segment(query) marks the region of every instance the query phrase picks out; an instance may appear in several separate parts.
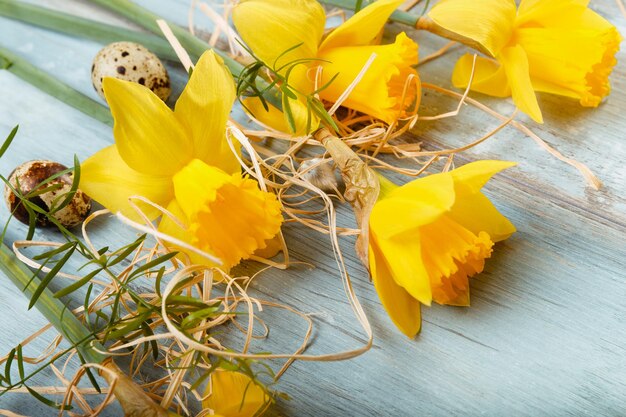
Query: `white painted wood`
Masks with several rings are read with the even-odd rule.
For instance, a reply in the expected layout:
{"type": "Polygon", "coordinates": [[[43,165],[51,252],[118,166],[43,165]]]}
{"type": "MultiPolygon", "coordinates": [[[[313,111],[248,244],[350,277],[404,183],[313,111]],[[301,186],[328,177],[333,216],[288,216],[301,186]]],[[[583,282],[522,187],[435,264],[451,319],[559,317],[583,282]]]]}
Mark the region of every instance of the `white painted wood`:
{"type": "MultiPolygon", "coordinates": [[[[344,254],[354,283],[376,332],[375,348],[360,358],[342,363],[295,363],[277,387],[291,395],[292,401],[279,403],[271,414],[295,416],[361,416],[484,415],[488,416],[581,415],[623,415],[626,402],[626,334],[623,329],[626,316],[626,135],[626,53],[619,53],[620,63],[613,74],[613,95],[598,109],[582,109],[576,103],[546,95],[540,97],[546,123],[532,128],[563,153],[585,163],[604,181],[606,188],[597,192],[586,187],[578,173],[540,150],[532,141],[510,127],[461,157],[457,163],[479,158],[501,158],[520,161],[519,167],[497,177],[487,187],[488,194],[520,231],[497,248],[484,273],[472,281],[472,308],[435,307],[424,310],[423,332],[414,342],[398,333],[384,313],[367,275],[352,252],[352,239],[343,239],[344,254]]],[[[0,134],[20,122],[21,128],[17,141],[0,165],[0,172],[6,175],[17,163],[36,158],[49,158],[70,164],[75,152],[82,159],[113,141],[109,128],[60,103],[6,72],[0,72],[0,134]]],[[[294,259],[315,264],[316,270],[298,266],[263,277],[256,284],[255,291],[315,315],[317,329],[309,353],[320,353],[359,346],[365,337],[356,327],[339,282],[327,238],[296,226],[287,226],[287,239],[294,259]]],[[[0,42],[80,90],[97,99],[89,80],[90,61],[100,47],[94,42],[79,41],[0,18],[0,42]]],[[[459,117],[442,122],[419,124],[407,140],[422,141],[428,150],[465,144],[499,123],[467,106],[459,117]]],[[[26,302],[8,281],[0,279],[0,352],[6,352],[45,322],[37,312],[26,312],[26,302]]],[[[268,346],[274,351],[294,350],[304,328],[282,313],[266,312],[273,320],[268,346]]],[[[460,49],[419,69],[424,81],[450,87],[449,74],[460,49]]],[[[0,406],[26,415],[45,416],[54,414],[25,395],[0,396],[0,406]]],[[[187,0],[143,0],[139,3],[180,23],[186,21],[187,0]]],[[[80,1],[48,0],[36,2],[113,22],[110,16],[80,1]]],[[[612,1],[594,1],[591,5],[626,33],[626,21],[612,1]]],[[[424,99],[424,114],[435,114],[454,108],[455,102],[429,92],[424,99]]],[[[424,57],[444,43],[425,33],[413,34],[424,57]]],[[[513,110],[511,102],[473,95],[507,115],[513,110]]],[[[339,223],[354,224],[348,207],[340,206],[339,223]]],[[[179,69],[173,72],[174,88],[180,90],[186,76],[179,69]]],[[[7,236],[9,241],[23,236],[24,228],[16,225],[7,236]]],[[[50,373],[36,377],[35,384],[46,385],[53,381],[50,373]]],[[[105,230],[113,236],[124,232],[112,221],[105,230]]],[[[7,210],[1,207],[0,219],[6,218],[7,210]]],[[[118,415],[114,408],[104,415],[118,415]]],[[[402,28],[392,24],[391,33],[402,28]]]]}

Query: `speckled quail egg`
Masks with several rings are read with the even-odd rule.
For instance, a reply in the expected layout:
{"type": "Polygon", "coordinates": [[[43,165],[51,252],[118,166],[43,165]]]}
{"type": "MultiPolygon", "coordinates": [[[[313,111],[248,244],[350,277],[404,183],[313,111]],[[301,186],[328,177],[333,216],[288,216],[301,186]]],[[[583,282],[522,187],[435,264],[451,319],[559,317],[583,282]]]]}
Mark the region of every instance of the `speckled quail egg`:
{"type": "Polygon", "coordinates": [[[102,83],[105,76],[133,82],[146,86],[165,102],[171,94],[170,78],[167,71],[157,56],[140,44],[129,42],[116,42],[106,46],[98,52],[93,61],[91,72],[92,82],[95,89],[101,97],[105,98],[102,83]]]}
{"type": "MultiPolygon", "coordinates": [[[[29,194],[35,190],[57,185],[60,187],[32,197],[28,200],[47,211],[51,209],[53,205],[59,204],[63,201],[64,197],[71,189],[74,175],[66,173],[43,184],[42,183],[52,176],[66,170],[66,166],[56,162],[45,160],[35,160],[26,162],[19,166],[10,174],[8,182],[23,195],[29,194]]],[[[78,189],[68,205],[53,214],[53,217],[66,227],[72,227],[84,222],[91,209],[91,199],[79,189],[78,189]]],[[[14,217],[25,224],[29,224],[29,217],[28,212],[18,197],[9,186],[5,184],[5,201],[10,211],[14,217]]],[[[37,213],[37,225],[43,227],[51,225],[47,217],[42,214],[37,213]]]]}

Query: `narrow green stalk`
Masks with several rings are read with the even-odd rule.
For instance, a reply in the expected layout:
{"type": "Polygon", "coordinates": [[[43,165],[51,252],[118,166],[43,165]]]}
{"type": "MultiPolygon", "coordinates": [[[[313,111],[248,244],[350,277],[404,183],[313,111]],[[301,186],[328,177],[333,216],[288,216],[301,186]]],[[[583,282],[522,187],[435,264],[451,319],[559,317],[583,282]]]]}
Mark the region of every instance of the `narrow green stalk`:
{"type": "MultiPolygon", "coordinates": [[[[156,21],[162,19],[162,17],[128,0],[91,0],[91,2],[113,11],[148,30],[158,35],[163,34],[156,21]]],[[[179,26],[168,22],[168,24],[174,34],[189,54],[197,58],[203,54],[210,46],[206,43],[179,26]]],[[[243,69],[242,65],[233,59],[224,52],[219,50],[214,51],[221,56],[224,62],[234,76],[238,76],[243,69]]]]}
{"type": "MultiPolygon", "coordinates": [[[[410,13],[399,10],[393,12],[389,20],[399,23],[415,27],[420,16],[410,13]]],[[[340,8],[348,10],[355,10],[356,5],[359,0],[319,0],[321,3],[340,8]]],[[[364,2],[364,7],[370,4],[372,2],[364,2]]]]}
{"type": "Polygon", "coordinates": [[[101,104],[60,81],[34,66],[27,61],[4,48],[0,46],[0,69],[5,69],[45,92],[61,101],[106,124],[112,127],[113,121],[109,109],[101,104]]]}
{"type": "MultiPolygon", "coordinates": [[[[45,289],[37,300],[36,307],[41,314],[72,344],[82,341],[94,339],[88,330],[60,300],[56,298],[50,290],[45,289]]],[[[33,275],[4,243],[0,243],[0,269],[13,283],[16,287],[23,291],[28,298],[32,297],[34,291],[38,286],[38,278],[32,279],[33,275]]],[[[89,344],[77,344],[76,348],[86,362],[100,364],[104,362],[107,356],[98,352],[105,350],[100,344],[94,341],[89,344]]]]}
{"type": "MultiPolygon", "coordinates": [[[[127,0],[91,0],[91,2],[113,11],[152,32],[158,35],[162,33],[156,21],[163,18],[148,10],[127,0]]],[[[168,22],[169,26],[176,37],[188,53],[192,56],[198,57],[210,47],[207,43],[196,37],[186,30],[177,25],[168,22]]],[[[244,66],[232,58],[225,52],[215,48],[215,51],[223,60],[226,66],[235,78],[239,77],[243,70],[244,66]]],[[[282,110],[282,103],[280,93],[275,87],[265,98],[273,105],[282,110]]],[[[268,85],[265,80],[259,78],[257,81],[260,90],[264,90],[268,85]]]]}
{"type": "Polygon", "coordinates": [[[139,32],[107,24],[23,2],[15,0],[0,0],[0,16],[16,20],[43,28],[78,37],[89,39],[107,44],[112,42],[125,41],[135,42],[141,44],[163,59],[178,61],[177,56],[167,41],[154,35],[139,32]]]}

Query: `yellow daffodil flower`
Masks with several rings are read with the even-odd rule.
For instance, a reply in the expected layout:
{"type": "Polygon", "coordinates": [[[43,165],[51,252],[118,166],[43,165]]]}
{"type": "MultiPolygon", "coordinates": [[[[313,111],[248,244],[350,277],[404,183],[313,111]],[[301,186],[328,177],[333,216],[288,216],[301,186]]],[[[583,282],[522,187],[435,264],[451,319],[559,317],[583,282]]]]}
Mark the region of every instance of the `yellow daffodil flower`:
{"type": "MultiPolygon", "coordinates": [[[[186,87],[178,100],[174,111],[143,85],[105,77],[104,91],[115,121],[114,129],[115,145],[106,148],[84,161],[81,167],[81,189],[113,212],[119,212],[133,219],[140,218],[129,203],[129,196],[141,196],[173,213],[183,224],[179,224],[164,215],[159,227],[161,231],[221,259],[223,268],[227,270],[259,249],[278,233],[282,222],[281,207],[274,194],[260,191],[255,181],[241,176],[241,169],[236,155],[230,148],[226,138],[226,125],[235,96],[235,89],[232,77],[218,56],[209,50],[200,58],[186,87]]],[[[191,262],[201,264],[210,264],[203,255],[177,247],[172,248],[187,253],[191,262]]],[[[144,214],[152,221],[162,214],[156,207],[139,203],[144,214]]]]}
{"type": "MultiPolygon", "coordinates": [[[[582,106],[595,107],[610,93],[609,76],[616,62],[615,56],[622,38],[613,25],[587,7],[589,0],[522,0],[516,12],[515,0],[440,0],[428,14],[433,22],[446,30],[476,42],[496,59],[478,57],[471,90],[498,97],[512,97],[517,107],[539,123],[544,120],[534,91],[550,93],[577,99],[582,106]]],[[[454,70],[453,83],[456,87],[463,88],[467,87],[472,69],[473,57],[468,53],[458,61],[454,70]]]]}
{"type": "MultiPolygon", "coordinates": [[[[290,69],[288,83],[302,94],[309,94],[327,84],[337,74],[336,79],[319,93],[320,99],[335,103],[357,76],[373,53],[377,55],[365,75],[344,102],[344,106],[367,114],[389,123],[402,117],[415,100],[415,89],[408,88],[403,101],[405,82],[411,74],[418,76],[413,66],[418,62],[418,45],[403,33],[398,34],[393,44],[379,46],[381,30],[392,12],[401,4],[403,0],[378,0],[357,13],[323,39],[326,16],[320,4],[314,0],[243,0],[233,9],[233,21],[240,35],[257,57],[267,65],[279,68],[286,65],[280,72],[282,76],[290,69]],[[294,67],[288,66],[291,61],[317,59],[294,67]],[[322,75],[316,79],[319,67],[322,75]]],[[[287,124],[282,113],[275,108],[265,111],[259,99],[248,99],[246,105],[259,120],[272,127],[287,132],[287,124]]],[[[305,133],[308,109],[300,96],[300,100],[290,100],[298,133],[305,133]]],[[[310,127],[315,130],[319,121],[314,121],[310,127]]]]}
{"type": "Polygon", "coordinates": [[[203,400],[202,404],[205,409],[211,409],[217,415],[224,417],[252,417],[257,415],[269,405],[270,399],[263,389],[252,381],[250,377],[240,372],[220,370],[218,369],[211,374],[210,383],[206,391],[211,393],[207,398],[203,400]]]}
{"type": "Polygon", "coordinates": [[[492,204],[480,191],[483,186],[494,174],[516,164],[502,161],[481,161],[471,163],[447,173],[437,174],[418,179],[399,187],[381,177],[381,194],[371,213],[369,223],[369,261],[372,278],[382,303],[394,323],[406,336],[413,337],[419,332],[421,325],[420,304],[430,305],[432,300],[442,304],[462,306],[469,306],[469,289],[468,278],[483,271],[485,259],[490,257],[494,243],[505,239],[515,232],[515,228],[492,204]]]}

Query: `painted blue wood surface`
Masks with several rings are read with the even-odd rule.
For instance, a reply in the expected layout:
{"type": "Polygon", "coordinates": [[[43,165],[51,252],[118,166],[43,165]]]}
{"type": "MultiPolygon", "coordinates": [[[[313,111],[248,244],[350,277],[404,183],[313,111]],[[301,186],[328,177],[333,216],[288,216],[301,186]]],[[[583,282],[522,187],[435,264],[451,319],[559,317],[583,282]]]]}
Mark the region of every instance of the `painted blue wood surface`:
{"type": "MultiPolygon", "coordinates": [[[[344,253],[355,287],[376,332],[375,346],[368,353],[352,361],[336,363],[297,362],[281,380],[278,388],[291,394],[292,400],[280,402],[272,413],[291,416],[369,416],[484,415],[488,416],[583,415],[626,415],[626,97],[626,52],[618,53],[619,64],[612,75],[613,93],[599,109],[583,109],[573,102],[547,95],[540,96],[546,124],[533,130],[565,154],[586,164],[605,182],[601,192],[589,189],[575,170],[551,157],[511,127],[463,155],[464,160],[499,158],[520,161],[520,166],[495,178],[486,189],[490,197],[520,231],[497,248],[484,273],[472,280],[472,308],[434,307],[424,310],[423,334],[411,341],[398,333],[384,313],[366,273],[354,255],[350,238],[343,241],[344,253]]],[[[323,353],[361,346],[364,340],[346,302],[327,238],[296,226],[288,226],[287,237],[294,259],[315,264],[315,270],[296,265],[288,271],[277,271],[256,282],[255,291],[315,315],[316,333],[309,353],[323,353]]],[[[7,175],[15,165],[29,159],[47,158],[70,164],[75,153],[82,159],[113,141],[109,128],[62,104],[6,72],[0,71],[0,134],[20,122],[20,135],[6,158],[0,161],[0,172],[7,175]]],[[[91,59],[102,45],[65,37],[0,18],[0,43],[96,99],[89,77],[91,59]]],[[[498,122],[467,106],[458,117],[441,122],[420,122],[408,140],[422,141],[427,150],[464,144],[497,126],[498,122]]],[[[0,356],[46,322],[37,312],[26,312],[27,302],[9,282],[0,277],[0,356]]],[[[268,311],[273,320],[269,345],[272,351],[294,350],[304,329],[287,316],[268,311]]],[[[420,68],[422,80],[447,87],[452,66],[461,49],[420,68]]],[[[55,415],[25,395],[0,396],[0,408],[35,416],[55,415]]],[[[71,0],[42,0],[33,2],[116,23],[123,22],[85,3],[71,0]]],[[[138,2],[179,23],[186,21],[188,0],[142,0],[138,2]]],[[[591,5],[626,34],[626,21],[612,0],[596,0],[591,5]]],[[[430,92],[424,97],[423,114],[435,114],[452,109],[456,102],[430,92]]],[[[445,43],[425,33],[413,33],[423,57],[445,43]]],[[[510,101],[474,96],[507,115],[513,110],[510,101]]],[[[340,206],[338,222],[345,225],[353,224],[350,208],[340,206]]],[[[186,76],[179,69],[171,67],[175,89],[180,90],[186,76]]],[[[50,385],[56,381],[49,372],[36,377],[35,385],[50,385]]],[[[113,236],[129,233],[112,221],[104,231],[113,236]]],[[[24,236],[24,228],[15,223],[7,238],[11,240],[24,236]]],[[[0,218],[6,218],[7,210],[1,207],[0,218]]],[[[119,415],[114,407],[105,416],[119,415]]],[[[392,24],[390,33],[403,29],[392,24]]]]}

